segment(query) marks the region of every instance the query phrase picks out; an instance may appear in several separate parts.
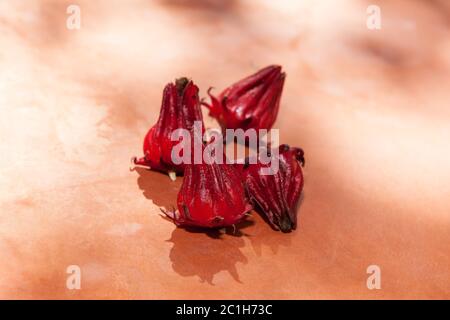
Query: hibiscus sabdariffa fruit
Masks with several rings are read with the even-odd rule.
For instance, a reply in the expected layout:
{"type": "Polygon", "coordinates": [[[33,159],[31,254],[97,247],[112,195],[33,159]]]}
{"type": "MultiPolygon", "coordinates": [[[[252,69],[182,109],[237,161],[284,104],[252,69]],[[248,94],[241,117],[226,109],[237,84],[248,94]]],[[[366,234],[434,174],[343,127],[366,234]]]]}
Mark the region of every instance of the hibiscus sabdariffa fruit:
{"type": "Polygon", "coordinates": [[[201,164],[186,164],[185,167],[183,183],[178,194],[177,203],[178,210],[173,212],[163,212],[168,216],[179,226],[190,226],[210,228],[220,228],[234,225],[245,219],[252,207],[246,194],[244,184],[240,175],[235,166],[224,161],[221,163],[212,162],[208,163],[203,160],[201,164]]]}
{"type": "Polygon", "coordinates": [[[297,225],[297,204],[303,188],[304,180],[302,168],[305,162],[303,149],[298,148],[294,148],[284,144],[278,147],[278,155],[274,156],[270,161],[279,161],[278,170],[272,174],[262,174],[261,169],[270,167],[267,165],[255,160],[251,165],[248,159],[244,165],[238,165],[237,167],[241,174],[246,186],[247,191],[251,200],[255,205],[255,210],[265,216],[273,228],[285,232],[289,232],[296,229],[297,225]]]}
{"type": "Polygon", "coordinates": [[[269,130],[275,122],[278,112],[283,88],[286,75],[282,70],[281,66],[271,65],[246,78],[239,81],[226,89],[216,97],[210,93],[211,89],[207,91],[211,100],[210,104],[203,103],[209,110],[211,116],[217,119],[223,129],[253,129],[257,130],[261,129],[265,129],[269,130]]]}
{"type": "Polygon", "coordinates": [[[202,134],[204,129],[200,103],[198,95],[199,89],[194,83],[186,78],[179,78],[173,83],[168,83],[164,89],[160,113],[157,123],[149,130],[144,139],[143,147],[144,155],[141,159],[134,158],[134,163],[155,170],[168,173],[173,180],[176,174],[182,174],[184,171],[184,164],[175,164],[172,157],[172,149],[179,141],[171,141],[171,135],[177,129],[186,129],[190,131],[194,131],[194,122],[199,120],[202,124],[202,134]]]}

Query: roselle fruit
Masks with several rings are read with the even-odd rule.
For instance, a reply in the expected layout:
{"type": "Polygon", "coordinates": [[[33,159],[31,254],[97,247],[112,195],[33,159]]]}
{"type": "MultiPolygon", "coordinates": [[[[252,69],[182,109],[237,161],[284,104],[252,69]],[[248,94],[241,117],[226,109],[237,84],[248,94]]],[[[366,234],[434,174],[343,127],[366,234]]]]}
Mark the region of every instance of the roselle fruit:
{"type": "Polygon", "coordinates": [[[278,111],[285,78],[285,74],[282,70],[281,66],[271,65],[246,78],[243,79],[229,87],[216,97],[210,93],[211,89],[207,91],[211,100],[211,104],[203,104],[210,109],[209,115],[217,119],[223,129],[241,129],[246,130],[251,128],[256,130],[263,129],[269,130],[275,122],[278,111]]]}
{"type": "Polygon", "coordinates": [[[303,150],[299,148],[293,148],[286,145],[280,145],[278,151],[278,155],[273,157],[271,161],[279,161],[279,166],[278,170],[275,174],[265,175],[261,175],[261,168],[266,168],[269,166],[258,162],[250,165],[248,159],[244,165],[239,165],[238,167],[245,182],[247,191],[251,200],[255,205],[255,209],[268,219],[268,221],[274,229],[284,232],[289,232],[296,229],[297,223],[297,218],[296,207],[303,187],[304,181],[302,167],[305,163],[303,150]]]}
{"type": "Polygon", "coordinates": [[[194,121],[201,121],[202,125],[202,135],[204,130],[202,115],[198,94],[199,90],[197,86],[191,81],[186,78],[181,78],[172,83],[167,84],[164,89],[159,118],[156,124],[149,130],[144,139],[143,147],[144,157],[138,159],[134,158],[134,163],[155,170],[169,173],[170,178],[174,179],[176,173],[181,174],[184,170],[184,164],[175,164],[172,159],[172,147],[180,142],[171,140],[171,135],[174,130],[181,128],[192,131],[194,127],[194,121]]]}
{"type": "Polygon", "coordinates": [[[200,164],[186,164],[183,183],[179,192],[177,201],[178,211],[170,212],[163,212],[168,216],[179,226],[190,226],[210,228],[220,228],[234,225],[244,219],[248,214],[252,207],[246,194],[243,182],[239,173],[233,165],[224,163],[220,164],[215,163],[209,164],[203,162],[200,164]]]}

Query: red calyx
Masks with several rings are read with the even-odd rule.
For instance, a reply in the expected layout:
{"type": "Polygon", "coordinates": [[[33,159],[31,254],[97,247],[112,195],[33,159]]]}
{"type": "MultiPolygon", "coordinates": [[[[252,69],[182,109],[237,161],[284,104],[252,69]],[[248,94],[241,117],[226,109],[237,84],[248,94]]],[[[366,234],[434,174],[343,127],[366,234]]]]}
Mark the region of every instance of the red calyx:
{"type": "MultiPolygon", "coordinates": [[[[152,169],[163,172],[175,172],[181,174],[184,170],[184,164],[173,164],[171,153],[173,146],[179,143],[178,141],[171,141],[171,135],[174,130],[181,128],[190,130],[192,132],[194,125],[194,121],[203,121],[202,116],[198,94],[199,90],[197,86],[191,81],[186,78],[181,78],[172,83],[167,84],[163,92],[163,98],[158,121],[148,132],[145,137],[143,145],[144,157],[138,159],[134,159],[134,164],[149,167],[152,169]]],[[[203,122],[202,123],[202,135],[204,131],[203,122]]]]}
{"type": "Polygon", "coordinates": [[[183,183],[179,192],[177,201],[178,211],[174,212],[164,212],[179,226],[190,226],[212,228],[219,228],[234,225],[244,219],[248,213],[252,208],[246,195],[244,186],[240,174],[233,165],[224,163],[220,164],[215,163],[209,164],[203,162],[202,164],[186,164],[183,183]]]}
{"type": "Polygon", "coordinates": [[[280,100],[286,75],[282,70],[281,66],[273,65],[262,69],[256,73],[232,85],[226,89],[217,97],[210,94],[210,90],[207,90],[211,100],[211,105],[203,104],[210,109],[210,115],[216,118],[219,122],[223,129],[236,129],[240,128],[244,130],[252,128],[257,130],[262,129],[270,129],[275,122],[279,108],[280,100]]]}
{"type": "MultiPolygon", "coordinates": [[[[296,206],[303,188],[304,179],[301,167],[305,164],[303,149],[297,148],[292,148],[287,145],[281,145],[279,148],[279,169],[277,173],[272,175],[261,175],[259,169],[270,166],[260,163],[240,165],[239,167],[251,200],[255,205],[255,209],[266,217],[269,222],[274,229],[284,232],[289,232],[296,229],[297,221],[296,206]]],[[[274,156],[271,161],[276,161],[274,156]]]]}

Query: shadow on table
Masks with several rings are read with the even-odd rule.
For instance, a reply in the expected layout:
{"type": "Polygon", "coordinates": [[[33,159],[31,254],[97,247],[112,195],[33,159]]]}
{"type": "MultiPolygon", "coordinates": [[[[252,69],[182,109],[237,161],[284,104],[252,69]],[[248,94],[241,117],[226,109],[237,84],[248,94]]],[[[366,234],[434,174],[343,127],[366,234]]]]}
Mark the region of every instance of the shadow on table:
{"type": "Polygon", "coordinates": [[[154,204],[160,207],[164,207],[165,209],[170,210],[176,207],[177,199],[177,195],[182,183],[182,177],[177,177],[176,181],[172,181],[167,175],[154,171],[143,168],[137,167],[132,170],[137,172],[139,176],[137,180],[137,183],[145,198],[152,200],[154,204]]]}
{"type": "Polygon", "coordinates": [[[210,230],[191,228],[176,228],[173,232],[169,240],[173,245],[169,256],[171,260],[173,270],[180,275],[185,277],[194,276],[198,276],[202,282],[206,282],[214,286],[214,276],[222,271],[227,271],[236,282],[242,283],[238,274],[237,263],[248,264],[248,259],[241,251],[246,245],[246,239],[248,239],[255,253],[258,257],[262,256],[265,248],[269,248],[272,254],[277,254],[280,247],[290,247],[292,238],[297,232],[286,234],[273,230],[261,217],[256,217],[251,220],[243,221],[236,229],[229,227],[223,232],[216,230],[210,230]]]}
{"type": "MultiPolygon", "coordinates": [[[[228,228],[222,231],[216,230],[208,230],[197,228],[176,228],[173,232],[170,239],[166,241],[173,243],[173,246],[170,252],[170,258],[172,262],[172,267],[174,271],[184,277],[193,276],[198,276],[202,282],[206,282],[213,285],[214,276],[221,271],[227,271],[235,281],[240,282],[236,264],[239,262],[243,264],[247,264],[247,259],[239,249],[245,247],[245,242],[243,238],[245,229],[254,223],[251,221],[245,221],[240,224],[238,228],[228,228]]],[[[145,198],[152,200],[155,205],[169,209],[176,207],[176,203],[177,195],[182,183],[182,178],[180,177],[175,181],[171,181],[168,176],[160,173],[148,170],[144,168],[137,167],[132,170],[138,173],[137,183],[145,198]]]]}
{"type": "Polygon", "coordinates": [[[245,237],[244,229],[253,225],[253,221],[245,221],[240,224],[239,229],[227,228],[224,230],[208,230],[197,228],[176,228],[173,232],[170,239],[166,241],[174,243],[169,256],[172,262],[172,267],[175,272],[184,277],[194,276],[198,276],[202,282],[206,282],[213,285],[214,276],[222,271],[227,271],[235,281],[241,283],[237,269],[237,263],[247,264],[248,260],[241,251],[245,244],[244,235],[245,237]]]}
{"type": "MultiPolygon", "coordinates": [[[[286,234],[273,230],[263,218],[253,211],[253,217],[235,226],[220,230],[212,230],[188,227],[184,228],[175,228],[169,240],[173,245],[169,255],[173,270],[178,274],[184,277],[197,276],[201,281],[214,285],[213,281],[216,274],[225,271],[237,282],[241,283],[236,264],[240,263],[244,265],[248,263],[248,258],[241,252],[247,243],[244,239],[248,239],[256,255],[262,257],[264,248],[269,248],[272,254],[276,254],[280,247],[290,247],[292,237],[296,232],[286,234]]],[[[166,175],[138,167],[134,169],[138,174],[137,184],[142,191],[144,196],[156,205],[170,210],[176,207],[176,198],[182,182],[181,176],[174,182],[166,175]]],[[[300,199],[299,207],[302,201],[300,199]]]]}

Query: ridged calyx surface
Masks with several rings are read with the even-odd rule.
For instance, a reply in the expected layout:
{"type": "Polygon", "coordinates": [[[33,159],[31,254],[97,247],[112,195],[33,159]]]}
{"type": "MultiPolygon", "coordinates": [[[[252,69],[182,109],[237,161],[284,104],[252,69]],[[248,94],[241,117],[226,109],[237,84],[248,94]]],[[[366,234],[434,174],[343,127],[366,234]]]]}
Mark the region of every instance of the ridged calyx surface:
{"type": "Polygon", "coordinates": [[[184,164],[175,164],[172,159],[172,148],[180,141],[172,141],[171,136],[174,130],[181,128],[193,131],[195,121],[201,121],[202,125],[202,135],[204,130],[202,115],[198,94],[199,90],[197,86],[191,81],[186,78],[181,78],[172,83],[167,84],[164,89],[160,113],[157,123],[149,130],[144,139],[143,147],[144,157],[134,160],[134,164],[145,166],[157,171],[183,173],[184,169],[184,164]]]}
{"type": "Polygon", "coordinates": [[[274,229],[289,232],[296,229],[297,225],[297,216],[296,207],[303,188],[304,180],[302,170],[304,163],[304,153],[302,149],[289,147],[288,145],[281,145],[279,148],[279,156],[271,158],[274,161],[279,160],[279,169],[275,174],[267,175],[262,175],[260,170],[270,166],[259,162],[252,164],[246,164],[238,166],[244,180],[248,194],[251,200],[255,205],[255,209],[265,216],[274,229]]]}
{"type": "Polygon", "coordinates": [[[208,92],[211,100],[211,104],[204,104],[210,109],[210,115],[216,118],[222,127],[222,129],[241,129],[246,130],[251,128],[256,130],[263,129],[270,129],[274,123],[278,113],[280,101],[286,75],[282,70],[281,66],[272,65],[262,69],[256,73],[237,82],[226,89],[216,97],[210,93],[211,89],[208,92]]]}

